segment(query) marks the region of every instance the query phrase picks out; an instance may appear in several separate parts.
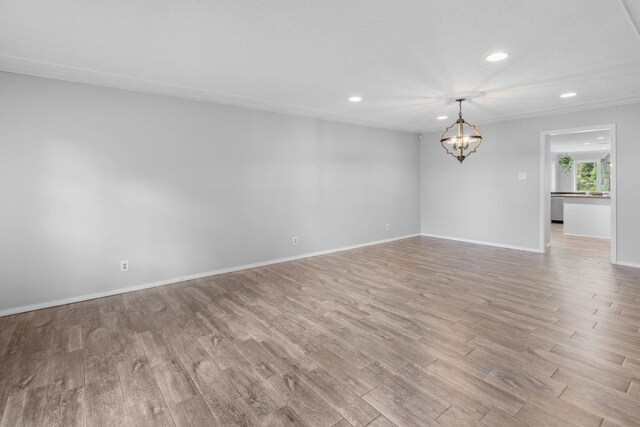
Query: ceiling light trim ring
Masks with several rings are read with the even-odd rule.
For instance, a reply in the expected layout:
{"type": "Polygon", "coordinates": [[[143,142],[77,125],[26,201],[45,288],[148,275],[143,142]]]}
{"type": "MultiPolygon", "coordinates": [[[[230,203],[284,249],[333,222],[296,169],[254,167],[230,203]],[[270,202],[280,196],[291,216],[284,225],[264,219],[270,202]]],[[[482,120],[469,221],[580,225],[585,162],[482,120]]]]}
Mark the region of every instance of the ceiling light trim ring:
{"type": "Polygon", "coordinates": [[[505,52],[499,51],[500,52],[495,52],[490,54],[486,57],[486,61],[491,62],[499,62],[504,60],[508,58],[509,54],[505,52]]]}

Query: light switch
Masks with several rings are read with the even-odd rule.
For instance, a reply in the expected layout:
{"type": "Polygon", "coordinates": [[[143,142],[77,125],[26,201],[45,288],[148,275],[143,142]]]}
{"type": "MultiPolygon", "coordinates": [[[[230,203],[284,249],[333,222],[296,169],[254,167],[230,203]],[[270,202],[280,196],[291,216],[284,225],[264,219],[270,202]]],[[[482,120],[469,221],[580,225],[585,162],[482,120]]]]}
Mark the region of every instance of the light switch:
{"type": "Polygon", "coordinates": [[[525,172],[519,172],[518,177],[519,180],[526,180],[527,178],[527,173],[525,172]]]}

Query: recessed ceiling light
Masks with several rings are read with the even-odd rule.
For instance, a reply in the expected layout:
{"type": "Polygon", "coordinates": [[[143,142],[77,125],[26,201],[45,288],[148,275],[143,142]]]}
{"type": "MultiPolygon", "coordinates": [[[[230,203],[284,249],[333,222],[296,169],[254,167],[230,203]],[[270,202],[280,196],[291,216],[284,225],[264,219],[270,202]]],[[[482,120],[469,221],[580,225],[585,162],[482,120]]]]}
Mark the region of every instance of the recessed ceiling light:
{"type": "Polygon", "coordinates": [[[353,96],[349,98],[349,101],[352,102],[360,102],[362,101],[362,97],[358,96],[353,96]]]}
{"type": "Polygon", "coordinates": [[[501,52],[496,52],[486,57],[486,60],[490,62],[494,62],[501,61],[505,59],[509,56],[507,53],[501,52]]]}
{"type": "Polygon", "coordinates": [[[589,142],[585,142],[584,145],[591,145],[591,143],[589,142]]]}
{"type": "Polygon", "coordinates": [[[570,92],[559,95],[562,98],[567,98],[576,96],[578,94],[575,92],[570,92]]]}
{"type": "Polygon", "coordinates": [[[438,116],[437,119],[440,120],[444,120],[448,118],[448,116],[444,115],[440,116],[438,116]]]}
{"type": "Polygon", "coordinates": [[[606,138],[602,136],[595,138],[598,140],[602,140],[606,138]]]}

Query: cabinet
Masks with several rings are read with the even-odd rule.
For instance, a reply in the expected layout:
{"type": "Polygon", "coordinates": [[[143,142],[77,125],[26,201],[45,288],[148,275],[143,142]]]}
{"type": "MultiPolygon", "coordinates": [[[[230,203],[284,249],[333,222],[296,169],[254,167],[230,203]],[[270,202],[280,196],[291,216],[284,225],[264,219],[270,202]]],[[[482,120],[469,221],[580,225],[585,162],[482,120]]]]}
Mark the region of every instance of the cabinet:
{"type": "Polygon", "coordinates": [[[551,209],[550,216],[551,222],[563,222],[564,218],[564,199],[561,197],[551,197],[550,209],[551,209]]]}

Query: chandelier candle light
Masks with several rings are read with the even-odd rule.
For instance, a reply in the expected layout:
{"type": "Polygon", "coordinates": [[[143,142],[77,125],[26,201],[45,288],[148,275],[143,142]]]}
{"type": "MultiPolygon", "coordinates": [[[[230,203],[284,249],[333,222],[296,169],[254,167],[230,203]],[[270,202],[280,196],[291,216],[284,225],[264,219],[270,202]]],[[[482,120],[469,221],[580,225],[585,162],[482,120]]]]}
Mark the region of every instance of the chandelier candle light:
{"type": "Polygon", "coordinates": [[[445,129],[440,141],[446,152],[454,157],[461,163],[470,155],[476,151],[483,141],[482,136],[475,126],[465,121],[462,116],[462,103],[466,98],[460,98],[455,100],[459,105],[459,113],[457,121],[445,129]]]}

